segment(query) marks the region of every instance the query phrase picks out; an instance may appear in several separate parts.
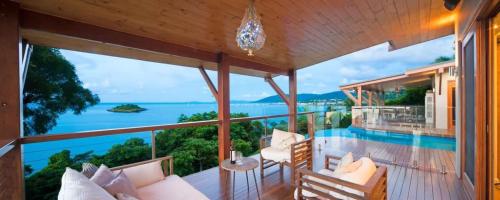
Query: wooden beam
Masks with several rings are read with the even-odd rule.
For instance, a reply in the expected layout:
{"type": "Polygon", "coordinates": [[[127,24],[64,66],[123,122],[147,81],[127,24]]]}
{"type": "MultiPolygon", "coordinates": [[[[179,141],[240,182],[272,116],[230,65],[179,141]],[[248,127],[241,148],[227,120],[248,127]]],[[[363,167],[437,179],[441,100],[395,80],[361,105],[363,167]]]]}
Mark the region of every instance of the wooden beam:
{"type": "Polygon", "coordinates": [[[203,78],[207,84],[207,85],[216,101],[218,101],[218,94],[217,90],[214,85],[207,73],[203,66],[201,66],[200,65],[199,70],[203,78]]]}
{"type": "Polygon", "coordinates": [[[355,98],[348,90],[344,90],[343,88],[342,93],[343,91],[345,95],[351,100],[355,103],[357,102],[357,98],[355,98]]]}
{"type": "Polygon", "coordinates": [[[297,114],[296,116],[297,110],[297,88],[296,69],[291,69],[288,74],[289,78],[289,101],[288,108],[289,114],[290,114],[288,123],[289,127],[289,132],[297,132],[297,114]]]}
{"type": "Polygon", "coordinates": [[[272,78],[273,77],[264,77],[265,81],[269,83],[269,84],[276,92],[287,105],[289,105],[289,98],[287,96],[281,89],[274,81],[272,78]]]}
{"type": "MultiPolygon", "coordinates": [[[[197,59],[210,62],[218,62],[218,57],[219,53],[211,52],[186,46],[176,44],[135,35],[130,34],[105,28],[48,15],[26,10],[21,10],[20,16],[21,20],[21,28],[26,29],[35,30],[89,40],[126,47],[161,53],[178,56],[197,59]]],[[[287,75],[288,70],[283,67],[272,66],[248,60],[238,58],[231,56],[226,56],[226,60],[233,66],[280,75],[287,75]]]]}
{"type": "Polygon", "coordinates": [[[256,62],[248,60],[237,58],[233,56],[228,56],[228,60],[231,66],[243,67],[244,68],[260,71],[268,72],[272,74],[281,75],[288,75],[288,69],[287,69],[283,67],[276,67],[256,62]]]}
{"type": "MultiPolygon", "coordinates": [[[[21,61],[21,45],[19,25],[19,4],[8,0],[0,0],[0,84],[0,140],[16,140],[20,138],[22,134],[22,109],[21,82],[21,73],[20,69],[21,61]]],[[[3,169],[0,172],[0,199],[24,199],[24,176],[21,151],[20,145],[16,144],[13,148],[0,157],[0,165],[3,169]]]]}
{"type": "Polygon", "coordinates": [[[227,59],[227,54],[220,54],[220,61],[218,64],[218,103],[218,118],[221,122],[218,128],[218,153],[219,163],[225,159],[229,157],[230,139],[230,123],[231,125],[230,116],[230,64],[227,59]]]}
{"type": "Polygon", "coordinates": [[[157,40],[130,34],[96,26],[47,15],[25,10],[21,10],[20,16],[21,20],[21,27],[24,29],[30,29],[53,33],[63,35],[80,38],[134,48],[169,54],[174,55],[198,59],[207,61],[216,62],[218,54],[175,44],[157,40]]]}

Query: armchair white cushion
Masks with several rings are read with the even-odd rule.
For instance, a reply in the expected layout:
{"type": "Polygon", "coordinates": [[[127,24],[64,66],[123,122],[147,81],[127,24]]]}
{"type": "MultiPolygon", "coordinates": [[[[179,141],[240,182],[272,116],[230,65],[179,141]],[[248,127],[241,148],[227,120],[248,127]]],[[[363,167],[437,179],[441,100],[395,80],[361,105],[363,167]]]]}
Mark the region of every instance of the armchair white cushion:
{"type": "Polygon", "coordinates": [[[291,157],[291,150],[289,149],[279,149],[271,146],[261,150],[261,155],[264,159],[269,160],[271,160],[275,162],[279,162],[290,161],[291,157]]]}
{"type": "Polygon", "coordinates": [[[263,148],[261,151],[261,155],[264,159],[273,161],[278,162],[290,161],[291,157],[291,152],[290,148],[293,143],[304,141],[305,137],[299,134],[290,132],[282,131],[278,129],[274,129],[272,134],[271,143],[270,147],[263,148]]]}
{"type": "Polygon", "coordinates": [[[270,146],[277,149],[286,149],[292,144],[296,142],[295,133],[288,132],[279,130],[280,129],[274,129],[273,132],[271,140],[271,144],[270,146]]]}

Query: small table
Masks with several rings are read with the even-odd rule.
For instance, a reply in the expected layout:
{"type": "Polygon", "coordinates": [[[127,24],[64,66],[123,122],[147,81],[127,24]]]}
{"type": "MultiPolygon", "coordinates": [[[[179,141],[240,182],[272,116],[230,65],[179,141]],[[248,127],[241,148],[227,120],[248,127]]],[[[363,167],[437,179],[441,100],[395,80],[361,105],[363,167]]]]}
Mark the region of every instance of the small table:
{"type": "Polygon", "coordinates": [[[260,200],[260,195],[258,187],[254,169],[258,167],[259,166],[259,162],[255,159],[246,157],[244,157],[235,164],[231,164],[230,160],[228,159],[225,160],[221,162],[221,167],[226,170],[228,171],[232,171],[233,172],[233,176],[232,197],[234,200],[235,180],[235,172],[237,171],[241,171],[239,172],[245,171],[247,183],[247,189],[248,193],[249,191],[248,171],[252,169],[256,189],[258,197],[260,200]]]}

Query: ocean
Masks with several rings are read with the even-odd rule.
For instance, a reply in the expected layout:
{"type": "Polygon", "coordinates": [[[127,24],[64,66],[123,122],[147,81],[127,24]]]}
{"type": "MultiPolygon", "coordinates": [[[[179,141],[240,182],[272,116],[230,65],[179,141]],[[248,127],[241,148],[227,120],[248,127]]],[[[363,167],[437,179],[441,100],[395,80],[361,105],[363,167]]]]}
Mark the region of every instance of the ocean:
{"type": "MultiPolygon", "coordinates": [[[[62,115],[58,118],[56,126],[49,131],[49,134],[56,134],[105,129],[133,127],[176,123],[181,114],[190,115],[202,112],[217,111],[217,104],[213,103],[133,103],[148,110],[138,113],[114,113],[107,110],[123,103],[101,103],[87,109],[86,111],[79,115],[75,115],[69,112],[62,115]]],[[[150,131],[130,134],[105,136],[38,143],[23,145],[24,164],[31,165],[35,172],[47,165],[50,156],[65,149],[70,150],[72,155],[83,153],[91,150],[98,154],[103,154],[115,144],[120,144],[130,138],[135,137],[143,138],[148,144],[151,140],[150,131]]],[[[247,113],[251,116],[256,116],[286,114],[288,112],[286,104],[276,103],[232,103],[230,108],[232,113],[247,113]]],[[[324,111],[325,106],[319,105],[299,105],[299,112],[306,111],[324,111]]],[[[288,120],[284,116],[275,120],[288,120]]]]}

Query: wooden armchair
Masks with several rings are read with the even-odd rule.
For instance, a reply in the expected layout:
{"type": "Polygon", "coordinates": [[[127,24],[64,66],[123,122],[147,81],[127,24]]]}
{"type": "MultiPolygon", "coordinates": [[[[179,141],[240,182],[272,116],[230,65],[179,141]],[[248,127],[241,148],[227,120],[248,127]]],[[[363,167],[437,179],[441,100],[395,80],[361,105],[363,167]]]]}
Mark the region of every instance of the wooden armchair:
{"type": "Polygon", "coordinates": [[[312,170],[313,165],[313,160],[312,139],[307,139],[300,142],[294,143],[290,146],[290,149],[283,150],[289,155],[289,159],[286,159],[281,162],[265,158],[262,154],[262,150],[266,148],[273,148],[270,145],[271,136],[267,136],[260,139],[260,170],[261,178],[265,177],[264,176],[264,170],[275,165],[279,164],[280,169],[280,173],[283,174],[283,165],[288,166],[291,170],[290,181],[293,185],[297,177],[296,169],[304,168],[312,170]]]}
{"type": "MultiPolygon", "coordinates": [[[[337,178],[317,173],[307,169],[298,169],[298,175],[299,177],[296,185],[297,189],[296,197],[300,200],[305,199],[338,199],[339,196],[353,199],[376,200],[387,199],[387,170],[385,166],[380,166],[376,165],[376,171],[368,180],[365,184],[361,185],[357,184],[337,178]],[[304,197],[303,191],[315,194],[318,197],[304,197]]],[[[329,167],[333,164],[337,165],[341,158],[336,156],[327,155],[325,158],[325,169],[334,171],[329,167]]]]}

